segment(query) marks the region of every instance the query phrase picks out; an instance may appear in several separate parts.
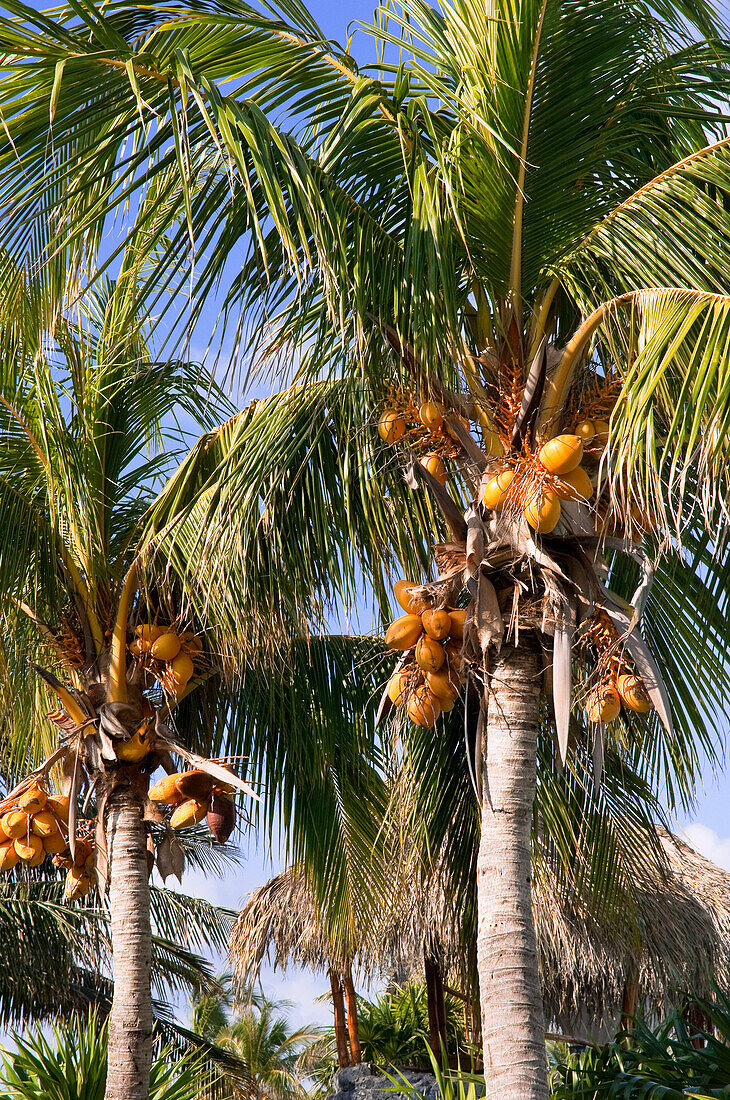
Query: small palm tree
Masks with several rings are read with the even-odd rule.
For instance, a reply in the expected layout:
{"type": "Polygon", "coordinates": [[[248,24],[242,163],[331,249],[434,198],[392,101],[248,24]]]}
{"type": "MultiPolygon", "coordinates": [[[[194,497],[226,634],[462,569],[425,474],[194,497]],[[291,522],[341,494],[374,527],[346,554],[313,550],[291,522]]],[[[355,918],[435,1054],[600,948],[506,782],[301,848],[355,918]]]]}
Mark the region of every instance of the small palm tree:
{"type": "Polygon", "coordinates": [[[271,1000],[254,991],[235,1012],[231,1012],[233,1000],[225,975],[220,981],[223,995],[200,997],[193,1006],[193,1029],[233,1055],[247,1067],[249,1077],[244,1090],[234,1087],[234,1095],[259,1100],[304,1100],[308,1092],[303,1081],[302,1058],[309,1046],[320,1038],[320,1032],[311,1026],[291,1030],[283,1011],[290,1006],[286,1003],[271,1000]]]}

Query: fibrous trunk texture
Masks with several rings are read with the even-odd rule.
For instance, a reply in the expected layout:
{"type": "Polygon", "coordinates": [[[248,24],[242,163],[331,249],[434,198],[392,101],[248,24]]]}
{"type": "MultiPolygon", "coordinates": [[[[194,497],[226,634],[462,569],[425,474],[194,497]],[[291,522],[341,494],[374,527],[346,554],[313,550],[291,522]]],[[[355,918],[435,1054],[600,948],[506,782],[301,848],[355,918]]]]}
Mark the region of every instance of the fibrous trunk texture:
{"type": "Polygon", "coordinates": [[[330,969],[329,974],[330,978],[333,1004],[334,1022],[338,1065],[340,1069],[348,1067],[351,1063],[348,1042],[346,1019],[342,980],[340,975],[334,969],[330,969]]]}
{"type": "Polygon", "coordinates": [[[540,654],[533,634],[523,634],[518,646],[504,646],[491,668],[483,778],[483,812],[478,867],[478,952],[486,1095],[501,1100],[548,1100],[547,1068],[543,1009],[531,899],[531,819],[536,783],[536,756],[542,672],[540,654]]]}
{"type": "Polygon", "coordinates": [[[359,1035],[359,1023],[356,994],[353,981],[351,968],[348,966],[344,973],[343,980],[346,1003],[349,1041],[352,1061],[353,1066],[361,1063],[361,1049],[359,1035]]]}
{"type": "Polygon", "coordinates": [[[110,900],[114,979],[113,1003],[109,1021],[108,1070],[105,1100],[148,1100],[153,1041],[152,1037],[153,1021],[150,981],[151,954],[150,901],[147,870],[146,837],[142,817],[142,803],[131,786],[120,786],[110,796],[106,820],[110,878],[110,900]]]}

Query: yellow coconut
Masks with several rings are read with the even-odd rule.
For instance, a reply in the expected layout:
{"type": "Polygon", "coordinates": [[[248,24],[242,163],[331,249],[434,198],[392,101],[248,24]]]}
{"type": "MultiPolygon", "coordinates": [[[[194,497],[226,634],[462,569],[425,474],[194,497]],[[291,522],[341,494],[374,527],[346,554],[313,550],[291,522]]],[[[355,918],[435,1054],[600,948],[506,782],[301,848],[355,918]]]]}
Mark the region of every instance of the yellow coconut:
{"type": "Polygon", "coordinates": [[[195,799],[189,799],[182,803],[174,810],[170,820],[170,824],[174,829],[192,826],[201,821],[207,812],[207,802],[202,802],[195,799]]]}
{"type": "Polygon", "coordinates": [[[608,442],[610,427],[609,422],[604,420],[594,420],[595,430],[595,435],[592,441],[593,444],[604,445],[608,442]]]}
{"type": "Polygon", "coordinates": [[[424,401],[419,408],[419,418],[422,424],[431,431],[436,431],[442,427],[444,420],[442,411],[436,403],[432,401],[424,401]]]}
{"type": "Polygon", "coordinates": [[[580,438],[584,443],[592,440],[596,433],[596,429],[594,421],[590,420],[583,420],[577,424],[574,430],[574,434],[580,438]]]}
{"type": "Polygon", "coordinates": [[[482,501],[485,507],[500,512],[506,501],[510,488],[515,476],[515,470],[508,469],[489,479],[484,487],[482,501]]]}
{"type": "Polygon", "coordinates": [[[455,670],[444,666],[439,671],[427,673],[426,678],[426,683],[430,690],[440,701],[443,709],[444,701],[452,701],[457,698],[460,693],[460,684],[459,677],[455,670]]]}
{"type": "Polygon", "coordinates": [[[180,685],[184,686],[193,674],[194,670],[194,665],[192,659],[185,653],[180,652],[168,665],[175,679],[180,685]]]}
{"type": "Polygon", "coordinates": [[[617,686],[623,705],[631,711],[644,714],[649,712],[653,705],[641,677],[634,674],[624,674],[618,677],[617,686]]]}
{"type": "Polygon", "coordinates": [[[445,485],[447,478],[447,471],[445,465],[440,457],[434,453],[429,453],[419,460],[421,464],[441,485],[445,485]]]}
{"type": "Polygon", "coordinates": [[[127,741],[116,741],[114,746],[117,759],[121,761],[137,763],[150,753],[150,745],[147,724],[143,723],[127,741]]]}
{"type": "Polygon", "coordinates": [[[49,795],[47,799],[45,809],[53,813],[57,819],[67,824],[69,817],[69,798],[64,795],[49,795]]]}
{"type": "Polygon", "coordinates": [[[153,642],[151,648],[151,655],[156,659],[169,662],[173,660],[180,651],[182,643],[177,634],[170,632],[162,635],[153,642]]]}
{"type": "Polygon", "coordinates": [[[19,808],[27,813],[32,814],[44,808],[47,800],[47,793],[37,786],[32,786],[25,791],[18,799],[19,808]]]}
{"type": "Polygon", "coordinates": [[[11,811],[3,816],[2,821],[2,827],[5,834],[8,838],[16,839],[27,834],[29,830],[29,818],[27,814],[21,811],[11,811]]]}
{"type": "Polygon", "coordinates": [[[31,833],[31,834],[14,839],[14,845],[16,853],[21,861],[28,863],[37,858],[40,852],[42,859],[45,856],[42,838],[31,833]]]}
{"type": "Polygon", "coordinates": [[[0,844],[0,872],[8,871],[17,865],[18,857],[14,847],[14,842],[11,840],[0,844]]]}
{"type": "Polygon", "coordinates": [[[386,409],[382,414],[378,423],[378,431],[383,441],[389,444],[393,444],[402,438],[405,433],[407,426],[405,418],[398,410],[386,409]]]}
{"type": "Polygon", "coordinates": [[[531,527],[538,533],[542,534],[551,532],[560,520],[561,510],[560,500],[556,493],[551,490],[539,488],[531,494],[526,503],[524,511],[525,518],[531,527]]]}
{"type": "Polygon", "coordinates": [[[583,441],[579,436],[571,434],[564,434],[549,440],[541,447],[538,456],[540,462],[547,471],[556,475],[566,474],[573,470],[580,464],[583,454],[583,441]]]}
{"type": "Polygon", "coordinates": [[[466,609],[453,609],[449,613],[451,624],[449,634],[450,638],[457,640],[463,640],[465,618],[466,616],[466,609]]]}
{"type": "Polygon", "coordinates": [[[411,673],[401,671],[393,674],[388,683],[388,696],[395,705],[401,705],[410,679],[411,673]]]}
{"type": "Polygon", "coordinates": [[[451,619],[449,613],[444,610],[425,610],[421,617],[424,630],[429,637],[437,641],[441,641],[447,637],[451,628],[451,619]]]}
{"type": "Polygon", "coordinates": [[[181,797],[177,786],[177,782],[184,773],[172,773],[174,774],[166,775],[150,787],[148,794],[150,800],[163,804],[174,805],[179,802],[181,797]]]}
{"type": "Polygon", "coordinates": [[[578,466],[575,470],[561,476],[556,489],[558,495],[561,499],[573,501],[586,501],[591,499],[594,491],[594,487],[588,474],[582,466],[578,466]]]}
{"type": "Polygon", "coordinates": [[[54,815],[48,810],[42,810],[32,816],[31,823],[31,832],[36,835],[45,838],[53,834],[58,832],[58,822],[54,815]]]}
{"type": "Polygon", "coordinates": [[[593,690],[588,697],[586,704],[587,717],[590,722],[604,724],[612,721],[618,716],[621,706],[621,698],[617,689],[613,683],[606,683],[593,690]]]}
{"type": "Polygon", "coordinates": [[[438,641],[424,634],[419,640],[416,646],[415,655],[416,664],[425,672],[436,672],[441,668],[445,660],[445,651],[438,641]]]}
{"type": "Polygon", "coordinates": [[[169,627],[165,627],[160,625],[150,624],[141,624],[136,627],[135,633],[142,641],[147,642],[151,645],[156,639],[169,631],[169,627]]]}
{"type": "Polygon", "coordinates": [[[394,586],[394,594],[397,601],[404,610],[410,614],[420,614],[422,607],[422,601],[418,600],[411,594],[411,590],[417,586],[413,582],[405,580],[398,580],[394,586]]]}
{"type": "Polygon", "coordinates": [[[65,895],[68,900],[78,900],[88,894],[91,887],[91,881],[89,876],[85,872],[83,868],[76,867],[72,867],[67,873],[65,884],[65,895]]]}
{"type": "Polygon", "coordinates": [[[389,648],[404,651],[410,649],[419,639],[423,631],[421,616],[409,614],[396,619],[388,628],[385,637],[386,644],[389,648]]]}
{"type": "Polygon", "coordinates": [[[55,855],[63,853],[67,849],[68,845],[67,841],[59,831],[55,832],[42,838],[44,851],[49,854],[55,855]]]}
{"type": "Polygon", "coordinates": [[[437,697],[429,690],[427,686],[423,685],[410,696],[407,707],[409,717],[415,724],[425,728],[432,728],[441,713],[441,705],[437,697]]]}

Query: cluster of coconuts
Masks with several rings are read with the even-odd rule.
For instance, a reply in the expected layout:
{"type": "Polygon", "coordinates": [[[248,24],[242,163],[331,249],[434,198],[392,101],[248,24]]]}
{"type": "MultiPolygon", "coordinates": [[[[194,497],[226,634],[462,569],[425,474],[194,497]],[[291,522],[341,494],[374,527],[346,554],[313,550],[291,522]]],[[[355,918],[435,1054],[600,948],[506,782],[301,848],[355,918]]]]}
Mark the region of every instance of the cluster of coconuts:
{"type": "Polygon", "coordinates": [[[405,706],[409,717],[416,725],[432,729],[440,714],[450,711],[459,695],[463,681],[461,670],[461,651],[466,611],[459,609],[435,609],[427,607],[410,593],[415,585],[407,581],[398,581],[394,588],[396,599],[407,613],[393,622],[386,632],[385,640],[390,649],[408,654],[406,661],[392,676],[388,685],[388,695],[395,706],[405,706]]]}
{"type": "Polygon", "coordinates": [[[618,717],[622,706],[628,711],[640,714],[649,713],[653,706],[642,679],[635,672],[624,671],[617,674],[611,673],[602,683],[592,690],[586,701],[586,711],[589,722],[606,724],[618,717]]]}
{"type": "Polygon", "coordinates": [[[483,488],[482,501],[485,507],[498,512],[511,503],[519,504],[528,523],[538,533],[551,533],[561,518],[561,500],[587,502],[593,495],[594,487],[588,474],[581,465],[584,451],[583,439],[576,433],[557,436],[544,443],[537,454],[537,465],[529,459],[522,459],[489,478],[483,488]]]}
{"type": "Polygon", "coordinates": [[[78,900],[86,896],[96,880],[96,860],[93,842],[89,836],[76,840],[74,856],[72,858],[69,850],[56,856],[53,861],[56,866],[67,871],[65,883],[65,897],[70,900],[78,900]]]}
{"type": "Polygon", "coordinates": [[[20,862],[32,867],[41,865],[48,855],[54,856],[66,851],[68,847],[69,800],[66,796],[47,793],[40,783],[34,783],[21,793],[0,818],[0,871],[9,871],[20,862]]]}
{"type": "Polygon", "coordinates": [[[128,646],[129,652],[137,659],[158,661],[162,664],[161,682],[168,694],[178,697],[182,694],[194,672],[194,660],[202,653],[203,647],[199,638],[191,631],[177,632],[173,627],[147,623],[136,626],[135,638],[128,646]]]}
{"type": "MultiPolygon", "coordinates": [[[[422,401],[418,409],[418,421],[413,427],[424,429],[433,437],[434,444],[449,441],[451,434],[444,417],[445,411],[441,405],[431,399],[422,401]]],[[[404,412],[396,408],[388,407],[381,414],[378,424],[378,431],[383,441],[390,445],[400,441],[409,429],[409,422],[404,412]]],[[[441,485],[445,485],[448,474],[445,463],[438,453],[432,450],[419,458],[421,464],[441,485]]],[[[494,453],[501,453],[501,447],[495,434],[493,443],[498,449],[494,453]]],[[[461,418],[466,427],[469,422],[461,418]]]]}
{"type": "Polygon", "coordinates": [[[236,817],[234,804],[230,796],[234,787],[218,781],[202,770],[191,769],[184,772],[167,775],[155,783],[149,790],[149,798],[156,803],[173,807],[169,825],[176,829],[188,827],[197,824],[206,818],[208,827],[215,840],[222,844],[228,840],[235,826],[236,817]]]}

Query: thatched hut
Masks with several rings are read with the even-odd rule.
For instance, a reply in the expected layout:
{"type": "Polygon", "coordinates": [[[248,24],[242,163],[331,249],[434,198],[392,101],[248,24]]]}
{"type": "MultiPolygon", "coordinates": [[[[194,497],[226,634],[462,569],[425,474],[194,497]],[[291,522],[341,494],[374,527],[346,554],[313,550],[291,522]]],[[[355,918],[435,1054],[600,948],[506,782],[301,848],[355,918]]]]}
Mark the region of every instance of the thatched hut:
{"type": "MultiPolygon", "coordinates": [[[[730,875],[700,855],[681,839],[663,832],[659,835],[664,859],[630,886],[616,919],[599,924],[589,910],[570,903],[540,875],[535,883],[534,906],[547,1020],[564,1033],[594,1036],[612,1033],[621,1016],[630,1017],[639,1003],[656,1016],[681,1003],[688,993],[700,998],[712,995],[713,984],[730,994],[730,875]]],[[[244,983],[254,979],[266,957],[279,969],[291,964],[330,973],[337,1026],[346,1049],[347,1024],[351,1047],[358,1048],[352,968],[365,977],[398,973],[424,974],[424,964],[434,1013],[443,997],[442,972],[454,974],[456,983],[468,989],[459,936],[460,915],[435,883],[426,890],[410,889],[395,903],[363,915],[357,952],[349,959],[336,951],[303,875],[291,867],[251,894],[236,923],[231,942],[231,955],[238,980],[244,983]],[[345,1013],[343,990],[349,1011],[345,1013]]]]}

